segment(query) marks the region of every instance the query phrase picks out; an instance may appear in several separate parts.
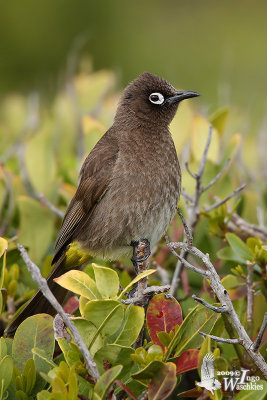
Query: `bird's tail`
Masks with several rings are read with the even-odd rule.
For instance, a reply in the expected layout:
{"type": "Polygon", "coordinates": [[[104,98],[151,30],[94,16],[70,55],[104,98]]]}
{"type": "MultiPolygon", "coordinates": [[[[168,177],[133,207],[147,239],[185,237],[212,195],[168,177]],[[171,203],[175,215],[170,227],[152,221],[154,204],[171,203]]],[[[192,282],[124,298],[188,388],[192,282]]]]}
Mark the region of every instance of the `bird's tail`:
{"type": "MultiPolygon", "coordinates": [[[[18,327],[27,317],[40,313],[46,313],[54,316],[56,312],[48,301],[39,289],[37,292],[22,311],[8,326],[5,331],[5,336],[13,337],[18,327]]],[[[62,303],[68,291],[57,284],[53,280],[63,274],[66,270],[66,257],[64,253],[58,260],[55,265],[53,269],[47,279],[48,286],[55,296],[59,303],[63,304],[62,303]]]]}

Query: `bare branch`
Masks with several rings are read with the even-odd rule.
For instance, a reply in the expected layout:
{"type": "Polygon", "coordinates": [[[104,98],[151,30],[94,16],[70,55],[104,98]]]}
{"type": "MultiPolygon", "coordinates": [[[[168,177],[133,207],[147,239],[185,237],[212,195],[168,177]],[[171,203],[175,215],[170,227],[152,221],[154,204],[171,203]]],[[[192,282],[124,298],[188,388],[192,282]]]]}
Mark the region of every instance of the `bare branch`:
{"type": "Polygon", "coordinates": [[[59,209],[47,199],[44,195],[40,193],[36,193],[35,195],[36,199],[38,199],[41,203],[43,205],[47,207],[48,208],[59,217],[62,219],[64,218],[64,212],[63,212],[59,209]]]}
{"type": "Polygon", "coordinates": [[[254,291],[252,287],[253,281],[253,265],[251,265],[248,261],[247,266],[247,279],[246,283],[247,289],[247,333],[251,338],[253,326],[253,315],[254,295],[254,291]]]}
{"type": "Polygon", "coordinates": [[[219,207],[225,203],[230,199],[235,196],[240,192],[246,187],[246,184],[244,184],[239,187],[240,188],[235,189],[232,193],[227,196],[222,200],[208,207],[204,207],[204,211],[207,212],[209,212],[219,207]]]}
{"type": "Polygon", "coordinates": [[[153,259],[152,265],[156,267],[157,271],[157,273],[160,277],[161,281],[163,285],[168,285],[170,284],[170,280],[168,272],[163,268],[154,260],[153,259]]]}
{"type": "Polygon", "coordinates": [[[226,313],[228,310],[226,306],[218,307],[214,306],[210,304],[204,300],[198,297],[193,294],[192,297],[194,300],[200,303],[206,307],[216,312],[217,313],[226,313]]]}
{"type": "Polygon", "coordinates": [[[71,320],[70,320],[60,304],[58,302],[49,288],[46,279],[43,278],[38,267],[33,263],[29,257],[28,253],[22,245],[18,244],[18,248],[25,263],[34,280],[43,294],[61,317],[65,324],[69,329],[72,334],[75,341],[83,356],[86,363],[87,367],[91,374],[95,382],[99,379],[100,375],[98,371],[97,367],[88,349],[82,339],[77,329],[71,320]]]}
{"type": "MultiPolygon", "coordinates": [[[[176,252],[175,253],[174,246],[178,244],[184,245],[183,244],[185,243],[174,243],[169,242],[168,238],[166,235],[165,237],[167,244],[168,247],[174,256],[184,265],[188,268],[195,272],[200,274],[205,277],[208,277],[208,272],[197,267],[191,264],[180,255],[176,252]]],[[[190,250],[195,249],[190,247],[190,250]]],[[[187,246],[186,243],[185,246],[187,246]]]]}
{"type": "Polygon", "coordinates": [[[44,195],[37,192],[33,186],[30,179],[28,171],[26,167],[24,151],[24,149],[22,145],[21,144],[18,148],[17,153],[20,167],[21,175],[28,193],[32,197],[38,200],[45,206],[58,216],[63,219],[64,215],[64,213],[54,205],[47,199],[46,199],[44,195]]]}
{"type": "Polygon", "coordinates": [[[185,219],[179,207],[177,207],[177,211],[180,218],[183,224],[187,242],[189,246],[192,246],[193,242],[193,238],[191,230],[186,223],[185,219]]]}
{"type": "MultiPolygon", "coordinates": [[[[175,253],[174,248],[179,248],[201,259],[207,269],[205,275],[203,274],[202,270],[197,269],[192,265],[183,259],[181,261],[185,266],[201,274],[202,276],[208,276],[211,288],[216,295],[219,301],[227,310],[227,314],[238,336],[238,339],[230,339],[232,344],[237,344],[237,340],[244,348],[250,357],[266,379],[267,379],[267,365],[261,354],[254,351],[253,348],[253,343],[248,335],[237,314],[227,291],[222,284],[216,270],[210,260],[208,254],[203,254],[200,250],[183,242],[172,243],[168,242],[168,246],[174,255],[175,253]]],[[[261,334],[262,336],[267,323],[267,317],[261,329],[261,334]]],[[[176,258],[181,259],[181,257],[176,253],[176,258]]]]}
{"type": "Polygon", "coordinates": [[[144,304],[146,303],[148,298],[149,298],[156,294],[164,293],[169,291],[170,287],[170,285],[165,285],[163,286],[154,286],[148,287],[144,290],[142,294],[137,295],[126,300],[121,300],[122,303],[127,304],[144,304]]]}
{"type": "Polygon", "coordinates": [[[188,162],[185,162],[185,167],[190,176],[194,179],[196,179],[196,174],[192,173],[189,167],[189,166],[188,162]]]}
{"type": "Polygon", "coordinates": [[[182,196],[187,200],[190,202],[193,202],[194,198],[193,200],[193,196],[189,195],[184,189],[183,187],[181,190],[181,192],[182,196]]]}
{"type": "Polygon", "coordinates": [[[240,217],[238,214],[234,213],[232,216],[231,221],[232,222],[241,230],[250,236],[257,236],[263,241],[267,240],[267,229],[263,226],[259,226],[252,224],[249,223],[240,217]]]}
{"type": "Polygon", "coordinates": [[[212,132],[212,126],[210,126],[206,143],[202,157],[200,161],[199,169],[197,173],[196,174],[196,178],[202,178],[202,177],[206,163],[207,159],[207,156],[209,148],[211,142],[212,132]]]}
{"type": "Polygon", "coordinates": [[[207,185],[202,187],[202,192],[206,191],[218,181],[226,169],[230,161],[230,158],[228,158],[225,163],[223,167],[219,172],[207,185]]]}
{"type": "Polygon", "coordinates": [[[267,311],[264,316],[264,317],[260,330],[256,339],[252,346],[252,350],[256,352],[259,349],[264,333],[267,326],[267,311]]]}
{"type": "Polygon", "coordinates": [[[241,344],[241,340],[239,339],[231,339],[223,338],[212,335],[207,334],[201,331],[197,331],[200,332],[198,333],[205,337],[208,337],[218,342],[226,343],[231,344],[241,344]]]}

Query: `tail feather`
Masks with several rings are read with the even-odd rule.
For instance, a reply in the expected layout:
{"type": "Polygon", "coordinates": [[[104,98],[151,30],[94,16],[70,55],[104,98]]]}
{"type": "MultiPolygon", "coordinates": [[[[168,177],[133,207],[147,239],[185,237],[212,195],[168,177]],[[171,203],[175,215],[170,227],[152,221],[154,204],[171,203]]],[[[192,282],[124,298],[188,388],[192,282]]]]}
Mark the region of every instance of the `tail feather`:
{"type": "MultiPolygon", "coordinates": [[[[52,316],[56,314],[55,310],[44,296],[39,289],[37,292],[22,311],[8,326],[5,331],[5,336],[13,337],[18,327],[27,317],[40,313],[46,313],[52,315],[52,316]]],[[[59,303],[63,304],[62,303],[68,291],[57,284],[53,280],[64,273],[65,265],[65,254],[63,254],[56,263],[53,269],[47,279],[48,286],[55,296],[59,303]]]]}

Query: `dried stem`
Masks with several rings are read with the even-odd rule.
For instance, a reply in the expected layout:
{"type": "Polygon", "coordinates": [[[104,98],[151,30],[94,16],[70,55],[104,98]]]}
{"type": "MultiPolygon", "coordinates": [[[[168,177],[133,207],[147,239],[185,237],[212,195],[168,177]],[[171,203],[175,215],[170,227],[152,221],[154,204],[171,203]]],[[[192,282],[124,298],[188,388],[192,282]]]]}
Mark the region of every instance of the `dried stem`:
{"type": "Polygon", "coordinates": [[[91,374],[95,382],[99,379],[100,375],[98,371],[97,367],[88,349],[82,339],[77,329],[73,323],[68,317],[64,311],[62,307],[58,302],[49,288],[46,279],[42,277],[39,269],[31,260],[26,250],[22,245],[18,244],[18,248],[25,263],[34,280],[43,294],[61,317],[65,324],[69,329],[72,334],[75,341],[83,356],[86,363],[87,367],[91,374]]]}

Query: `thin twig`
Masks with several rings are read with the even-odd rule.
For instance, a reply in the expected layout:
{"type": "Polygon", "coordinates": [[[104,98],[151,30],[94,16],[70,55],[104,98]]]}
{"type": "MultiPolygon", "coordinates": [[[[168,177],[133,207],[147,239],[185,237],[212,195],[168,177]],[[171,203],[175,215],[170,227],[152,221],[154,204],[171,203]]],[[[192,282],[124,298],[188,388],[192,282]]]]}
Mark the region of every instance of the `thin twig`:
{"type": "Polygon", "coordinates": [[[247,278],[246,282],[247,290],[247,333],[251,338],[253,326],[253,316],[254,296],[254,291],[252,287],[253,283],[253,265],[251,265],[248,261],[247,266],[247,278]]]}
{"type": "Polygon", "coordinates": [[[218,342],[226,343],[231,344],[240,344],[241,342],[241,340],[239,339],[231,339],[223,338],[212,335],[207,334],[201,331],[197,331],[200,332],[198,333],[205,337],[208,337],[218,342]]]}
{"type": "Polygon", "coordinates": [[[204,207],[204,211],[207,212],[209,212],[219,207],[235,196],[240,192],[246,187],[246,184],[242,184],[239,188],[235,189],[232,193],[227,196],[222,200],[208,207],[204,207]]]}
{"type": "Polygon", "coordinates": [[[64,212],[63,212],[59,209],[46,198],[43,194],[39,193],[35,193],[35,197],[40,201],[42,205],[46,206],[48,208],[59,217],[62,219],[64,218],[64,212]]]}
{"type": "Polygon", "coordinates": [[[267,326],[267,311],[264,316],[264,317],[260,330],[256,339],[252,346],[252,350],[256,352],[259,349],[264,333],[267,326]]]}
{"type": "Polygon", "coordinates": [[[31,182],[25,161],[24,146],[20,145],[17,152],[22,178],[27,191],[30,196],[36,199],[58,216],[63,219],[64,215],[64,213],[49,201],[44,195],[37,192],[31,182]]]}
{"type": "Polygon", "coordinates": [[[228,311],[226,307],[227,306],[217,307],[210,304],[204,300],[198,297],[193,294],[192,297],[194,300],[200,303],[206,307],[216,312],[217,313],[226,313],[228,311]]]}
{"type": "MultiPolygon", "coordinates": [[[[174,256],[184,265],[188,268],[195,272],[200,274],[205,277],[207,277],[209,276],[208,272],[192,265],[174,250],[175,245],[181,245],[185,244],[185,246],[188,246],[184,243],[180,243],[169,242],[169,240],[167,236],[165,236],[166,242],[168,247],[174,256]]],[[[196,248],[192,247],[192,248],[190,247],[191,250],[196,248]]]]}
{"type": "Polygon", "coordinates": [[[223,167],[219,172],[207,185],[202,187],[202,192],[206,191],[218,181],[223,174],[229,164],[230,160],[230,158],[228,158],[225,163],[223,167]]]}
{"type": "MultiPolygon", "coordinates": [[[[199,219],[200,213],[199,207],[199,203],[200,197],[202,193],[202,177],[207,159],[207,156],[211,140],[212,134],[212,125],[209,130],[207,139],[202,157],[200,161],[199,168],[196,174],[192,173],[186,161],[185,166],[190,175],[195,181],[195,188],[194,195],[192,196],[185,192],[183,188],[182,192],[186,201],[188,218],[187,225],[187,229],[191,232],[190,236],[193,237],[195,227],[199,219]]],[[[178,257],[178,261],[175,269],[171,285],[170,294],[174,297],[181,280],[181,274],[183,270],[184,265],[181,261],[181,259],[186,259],[187,255],[187,251],[181,251],[181,258],[178,257]]],[[[186,235],[184,238],[184,242],[188,241],[187,240],[186,235]]],[[[184,224],[185,233],[186,233],[186,229],[184,224]]]]}
{"type": "Polygon", "coordinates": [[[187,242],[189,246],[192,246],[193,242],[193,238],[192,233],[186,222],[184,217],[179,207],[177,207],[177,211],[180,218],[182,222],[184,227],[184,231],[186,236],[187,242]]]}
{"type": "Polygon", "coordinates": [[[185,167],[190,176],[194,179],[196,178],[196,175],[193,173],[191,171],[189,167],[188,162],[185,162],[185,167]]]}
{"type": "Polygon", "coordinates": [[[73,323],[68,317],[64,311],[62,307],[58,302],[48,286],[46,279],[43,278],[38,267],[32,262],[26,250],[22,245],[18,244],[18,248],[25,263],[28,269],[31,274],[33,279],[37,284],[39,288],[50,303],[57,312],[61,316],[64,323],[69,329],[72,334],[75,341],[83,356],[86,363],[87,367],[91,374],[95,382],[99,379],[100,375],[98,371],[97,367],[88,349],[82,339],[77,329],[73,323]]]}
{"type": "Polygon", "coordinates": [[[267,229],[263,226],[259,226],[252,224],[249,223],[239,216],[238,214],[234,213],[231,218],[231,222],[237,226],[240,230],[250,236],[257,236],[263,241],[267,240],[267,229]]]}
{"type": "Polygon", "coordinates": [[[207,139],[206,143],[202,157],[200,161],[199,169],[196,175],[201,177],[203,174],[207,159],[207,155],[209,150],[209,148],[211,141],[212,133],[212,129],[213,129],[211,125],[210,125],[207,139]]]}

